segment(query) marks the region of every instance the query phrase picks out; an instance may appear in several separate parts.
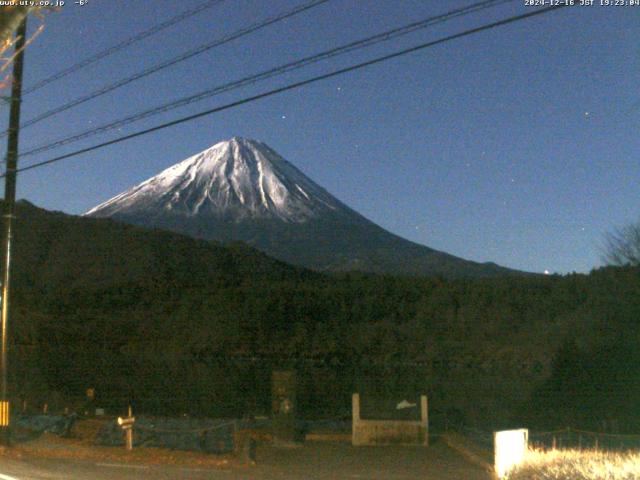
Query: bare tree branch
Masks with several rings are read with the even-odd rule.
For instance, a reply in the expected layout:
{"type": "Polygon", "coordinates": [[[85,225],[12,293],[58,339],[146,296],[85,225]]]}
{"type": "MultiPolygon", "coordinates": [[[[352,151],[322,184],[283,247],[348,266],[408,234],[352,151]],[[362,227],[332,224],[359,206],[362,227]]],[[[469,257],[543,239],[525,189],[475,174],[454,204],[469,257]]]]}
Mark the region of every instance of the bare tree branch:
{"type": "MultiPolygon", "coordinates": [[[[56,10],[48,7],[0,6],[0,91],[9,87],[12,81],[11,75],[7,74],[3,76],[4,72],[12,63],[15,57],[25,48],[40,35],[44,28],[43,22],[26,42],[22,49],[14,50],[10,56],[5,55],[14,44],[17,38],[14,38],[14,32],[27,15],[32,12],[44,22],[44,18],[42,12],[46,10],[56,10]]],[[[0,95],[0,104],[8,103],[8,97],[0,95]]]]}
{"type": "Polygon", "coordinates": [[[19,6],[2,6],[0,9],[0,45],[4,44],[8,41],[11,41],[14,32],[25,17],[31,11],[33,7],[19,6]]]}
{"type": "Polygon", "coordinates": [[[627,265],[636,266],[640,266],[640,221],[616,230],[605,235],[605,241],[603,259],[609,265],[623,266],[627,265]]]}

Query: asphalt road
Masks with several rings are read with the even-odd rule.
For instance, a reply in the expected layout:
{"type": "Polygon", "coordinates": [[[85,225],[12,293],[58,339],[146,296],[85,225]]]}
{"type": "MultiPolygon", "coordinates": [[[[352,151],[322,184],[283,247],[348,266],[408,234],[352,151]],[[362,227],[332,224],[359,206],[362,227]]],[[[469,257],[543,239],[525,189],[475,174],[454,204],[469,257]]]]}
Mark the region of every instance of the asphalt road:
{"type": "Polygon", "coordinates": [[[220,470],[198,469],[170,466],[141,466],[113,463],[97,463],[89,461],[61,459],[39,459],[31,458],[23,460],[12,460],[0,459],[0,480],[112,480],[116,479],[129,480],[192,480],[206,479],[211,480],[232,478],[229,471],[220,470]]]}
{"type": "Polygon", "coordinates": [[[186,468],[170,465],[162,466],[109,462],[101,463],[87,460],[40,458],[32,457],[17,459],[0,457],[0,480],[170,480],[219,480],[295,480],[299,479],[310,480],[346,479],[369,480],[412,480],[418,478],[428,480],[488,480],[492,478],[487,472],[465,460],[442,443],[437,443],[427,449],[419,447],[353,447],[348,444],[307,442],[304,446],[297,448],[277,448],[266,446],[258,449],[256,466],[235,466],[225,469],[186,468]]]}

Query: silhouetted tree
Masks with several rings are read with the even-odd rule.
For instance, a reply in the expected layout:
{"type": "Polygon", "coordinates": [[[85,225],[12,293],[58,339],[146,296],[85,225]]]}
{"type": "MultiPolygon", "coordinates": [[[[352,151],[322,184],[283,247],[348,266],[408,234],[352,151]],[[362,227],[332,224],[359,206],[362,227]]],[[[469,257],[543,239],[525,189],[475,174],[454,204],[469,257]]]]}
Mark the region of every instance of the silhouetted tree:
{"type": "Polygon", "coordinates": [[[640,220],[635,223],[631,224],[607,234],[605,238],[605,246],[604,259],[607,264],[618,266],[623,266],[627,265],[636,266],[640,266],[640,220]]]}

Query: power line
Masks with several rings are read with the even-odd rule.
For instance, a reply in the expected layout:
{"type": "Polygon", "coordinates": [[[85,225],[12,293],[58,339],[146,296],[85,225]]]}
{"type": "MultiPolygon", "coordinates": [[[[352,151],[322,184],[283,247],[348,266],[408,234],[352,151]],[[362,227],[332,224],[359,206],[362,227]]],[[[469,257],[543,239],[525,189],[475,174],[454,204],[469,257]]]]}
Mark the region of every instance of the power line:
{"type": "MultiPolygon", "coordinates": [[[[290,10],[268,18],[261,22],[255,23],[230,34],[224,36],[212,42],[200,46],[187,52],[149,68],[143,70],[131,76],[124,78],[55,108],[47,111],[27,121],[19,127],[26,128],[46,119],[103,95],[116,89],[169,67],[206,52],[212,49],[286,19],[325,3],[330,0],[312,0],[290,10]]],[[[2,136],[6,135],[5,131],[2,136]]]]}
{"type": "MultiPolygon", "coordinates": [[[[505,19],[468,30],[432,41],[379,57],[325,74],[320,75],[249,97],[218,107],[162,124],[121,137],[89,147],[81,149],[21,168],[15,172],[22,172],[44,166],[128,140],[216,113],[304,86],[357,70],[441,44],[481,32],[553,11],[568,6],[563,4],[540,9],[524,14],[509,17],[505,19]]],[[[7,174],[1,174],[1,178],[7,174]]]]}
{"type": "Polygon", "coordinates": [[[226,0],[207,0],[207,1],[147,30],[133,36],[119,43],[97,53],[79,62],[37,82],[23,92],[24,96],[69,75],[78,71],[94,63],[138,42],[197,14],[207,9],[217,5],[226,0]]]}
{"type": "Polygon", "coordinates": [[[485,0],[472,5],[454,10],[378,34],[338,47],[291,62],[235,81],[220,85],[186,97],[144,111],[79,133],[32,149],[21,154],[24,157],[40,153],[87,138],[184,106],[194,103],[219,94],[227,92],[302,68],[320,61],[364,48],[408,34],[424,28],[462,16],[505,3],[513,2],[515,0],[485,0]]]}

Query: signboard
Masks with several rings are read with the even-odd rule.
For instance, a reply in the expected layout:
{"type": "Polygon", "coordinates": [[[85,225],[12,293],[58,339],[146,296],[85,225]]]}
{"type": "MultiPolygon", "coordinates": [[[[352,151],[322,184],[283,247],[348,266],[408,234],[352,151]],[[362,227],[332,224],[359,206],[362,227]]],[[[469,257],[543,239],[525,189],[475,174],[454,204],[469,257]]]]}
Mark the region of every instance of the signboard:
{"type": "Polygon", "coordinates": [[[130,429],[134,427],[133,426],[135,422],[135,417],[118,417],[117,422],[120,427],[124,430],[130,429]]]}
{"type": "Polygon", "coordinates": [[[420,421],[421,417],[420,396],[411,396],[384,398],[377,397],[370,395],[363,395],[361,398],[360,414],[362,419],[369,420],[388,420],[411,421],[420,421]]]}

